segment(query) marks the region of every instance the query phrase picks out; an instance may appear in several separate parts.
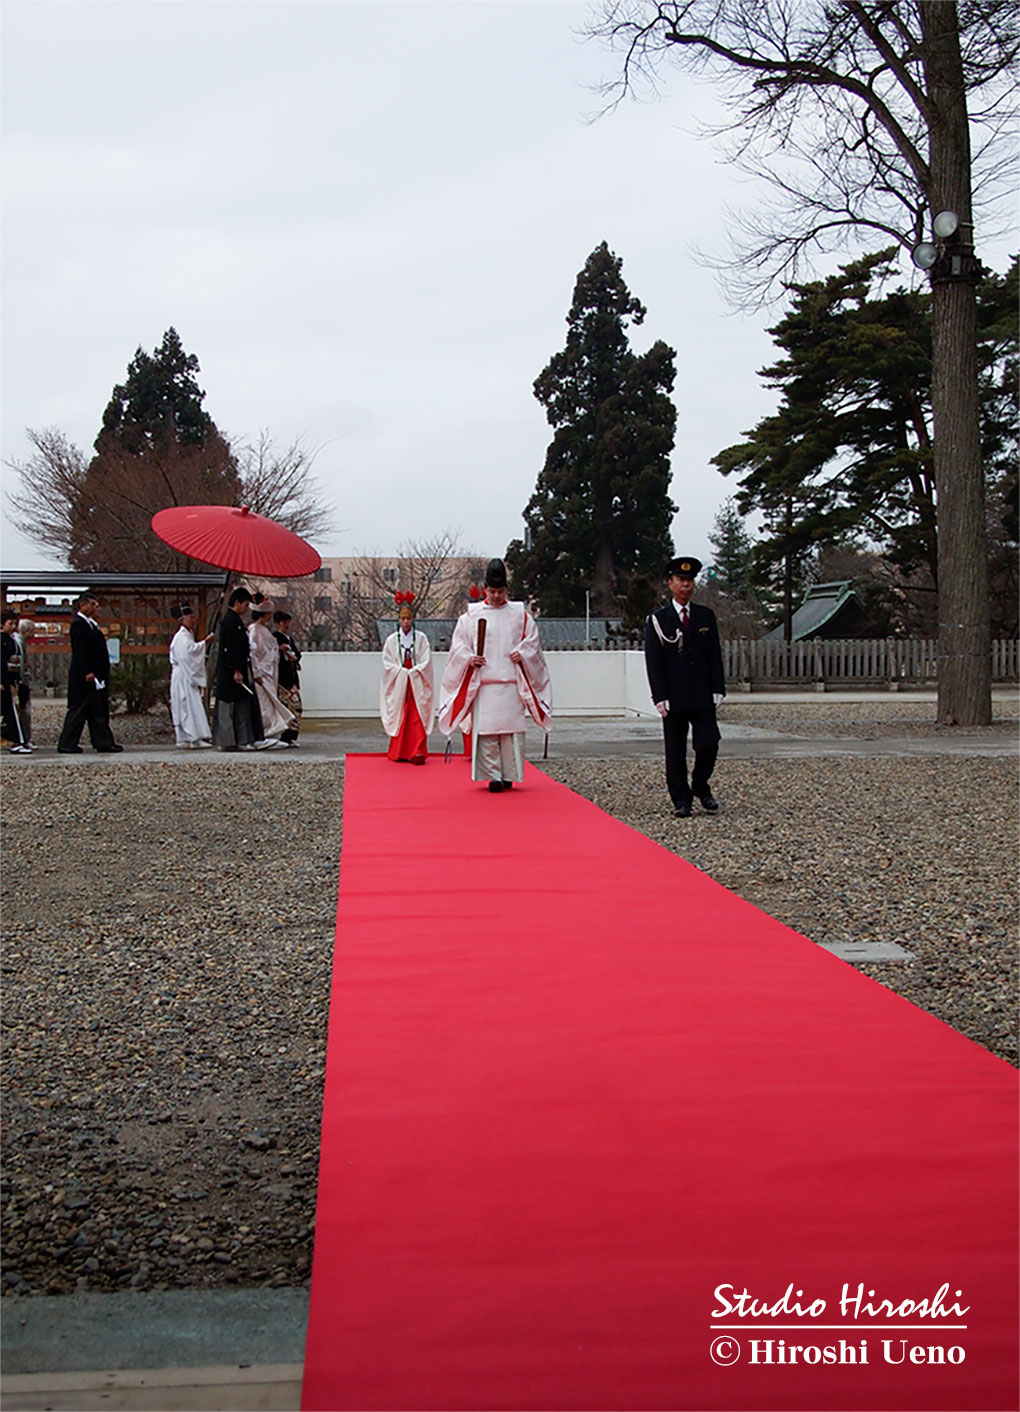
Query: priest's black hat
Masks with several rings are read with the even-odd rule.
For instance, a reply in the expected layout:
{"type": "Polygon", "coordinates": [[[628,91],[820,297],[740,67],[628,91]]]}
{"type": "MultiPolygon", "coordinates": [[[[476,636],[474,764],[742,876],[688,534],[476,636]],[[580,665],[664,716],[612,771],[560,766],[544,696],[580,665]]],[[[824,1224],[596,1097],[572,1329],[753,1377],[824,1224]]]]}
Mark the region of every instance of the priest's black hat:
{"type": "Polygon", "coordinates": [[[694,578],[702,567],[701,561],[691,556],[672,559],[667,567],[667,578],[675,576],[694,578]]]}
{"type": "Polygon", "coordinates": [[[486,587],[495,588],[506,588],[508,583],[507,570],[504,562],[500,559],[491,559],[486,566],[484,582],[486,587]]]}

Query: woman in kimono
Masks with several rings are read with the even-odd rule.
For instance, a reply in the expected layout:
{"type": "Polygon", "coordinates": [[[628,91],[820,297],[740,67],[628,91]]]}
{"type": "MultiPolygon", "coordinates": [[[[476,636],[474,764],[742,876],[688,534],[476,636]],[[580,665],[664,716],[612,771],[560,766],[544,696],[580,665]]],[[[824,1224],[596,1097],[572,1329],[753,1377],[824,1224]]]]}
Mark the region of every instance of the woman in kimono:
{"type": "Polygon", "coordinates": [[[265,739],[269,745],[281,745],[284,732],[297,731],[298,723],[295,717],[280,701],[278,691],[278,677],[280,654],[279,644],[272,630],[273,603],[269,598],[261,597],[252,602],[251,623],[248,629],[252,670],[265,739]]]}
{"type": "Polygon", "coordinates": [[[171,713],[175,731],[176,745],[181,748],[211,748],[211,732],[201,693],[206,684],[206,647],[214,639],[211,633],[200,643],[195,640],[196,615],[191,605],[183,604],[171,608],[171,615],[178,623],[178,629],[170,644],[169,655],[171,669],[170,684],[171,713]]]}
{"type": "Polygon", "coordinates": [[[432,728],[434,716],[434,687],[430,645],[426,634],[414,628],[413,592],[395,594],[398,610],[399,629],[387,638],[382,652],[382,678],[380,690],[380,715],[390,743],[387,755],[392,760],[424,765],[427,757],[427,737],[432,728]]]}

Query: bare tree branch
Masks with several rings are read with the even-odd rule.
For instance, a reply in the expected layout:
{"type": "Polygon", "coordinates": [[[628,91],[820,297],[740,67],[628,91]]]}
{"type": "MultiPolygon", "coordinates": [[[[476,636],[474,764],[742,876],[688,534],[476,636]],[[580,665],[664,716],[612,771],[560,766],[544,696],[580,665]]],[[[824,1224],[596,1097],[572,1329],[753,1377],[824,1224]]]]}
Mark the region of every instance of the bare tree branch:
{"type": "MultiPolygon", "coordinates": [[[[604,41],[622,56],[616,77],[598,87],[608,110],[629,97],[658,92],[671,55],[684,70],[710,79],[730,117],[719,123],[698,125],[699,134],[722,144],[727,159],[773,190],[774,197],[734,224],[730,259],[708,262],[733,277],[723,286],[727,299],[738,307],[756,308],[775,299],[811,257],[847,248],[855,226],[879,230],[911,249],[923,235],[923,216],[932,213],[930,131],[934,120],[916,4],[874,0],[846,0],[839,5],[771,0],[609,0],[598,7],[586,34],[604,41]]],[[[998,0],[962,0],[959,6],[966,83],[970,92],[983,91],[983,107],[970,115],[975,134],[974,184],[985,218],[995,222],[1015,186],[1007,178],[1015,172],[1015,72],[1019,43],[1016,7],[998,0]]]]}
{"type": "Polygon", "coordinates": [[[240,473],[243,502],[256,513],[278,521],[302,537],[312,539],[328,535],[334,528],[335,507],[325,500],[321,486],[310,472],[321,448],[308,449],[299,437],[281,452],[277,449],[268,431],[262,430],[255,441],[233,447],[240,473]]]}

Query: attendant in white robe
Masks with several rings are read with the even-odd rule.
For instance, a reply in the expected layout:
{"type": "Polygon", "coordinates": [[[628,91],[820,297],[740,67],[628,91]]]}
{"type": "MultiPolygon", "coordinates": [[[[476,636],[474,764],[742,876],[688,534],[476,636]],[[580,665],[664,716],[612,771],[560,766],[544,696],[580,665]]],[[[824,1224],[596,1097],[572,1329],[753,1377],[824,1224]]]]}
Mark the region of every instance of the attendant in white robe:
{"type": "Polygon", "coordinates": [[[416,765],[425,765],[427,756],[427,738],[434,722],[434,684],[430,642],[426,634],[414,628],[414,593],[397,593],[399,629],[385,640],[382,656],[382,677],[380,689],[380,713],[384,729],[390,738],[388,757],[395,761],[409,761],[416,765]]]}
{"type": "Polygon", "coordinates": [[[252,620],[248,629],[252,670],[265,739],[268,745],[281,745],[284,732],[298,730],[297,718],[281,703],[278,692],[279,645],[272,629],[273,602],[263,597],[252,603],[252,620]]]}
{"type": "Polygon", "coordinates": [[[170,644],[169,655],[171,669],[170,684],[171,713],[175,731],[176,745],[181,748],[211,748],[211,731],[202,696],[206,683],[206,647],[214,639],[211,633],[200,642],[195,639],[196,616],[191,605],[184,604],[171,608],[171,615],[180,625],[170,644]]]}
{"type": "Polygon", "coordinates": [[[472,736],[472,779],[487,782],[491,793],[504,792],[523,779],[525,733],[529,717],[548,732],[551,713],[551,684],[535,620],[522,603],[508,601],[506,568],[501,560],[491,560],[485,572],[485,602],[471,605],[456,624],[440,691],[439,727],[447,737],[470,719],[472,736]]]}

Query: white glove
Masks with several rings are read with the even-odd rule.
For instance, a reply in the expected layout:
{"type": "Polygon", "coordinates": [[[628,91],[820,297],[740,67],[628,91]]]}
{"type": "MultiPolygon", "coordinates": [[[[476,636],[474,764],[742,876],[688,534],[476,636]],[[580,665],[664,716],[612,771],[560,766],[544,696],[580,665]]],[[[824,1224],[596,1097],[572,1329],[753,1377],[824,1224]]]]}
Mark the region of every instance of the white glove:
{"type": "Polygon", "coordinates": [[[715,693],[713,696],[713,702],[715,707],[719,707],[724,699],[724,693],[715,693]]]}
{"type": "Polygon", "coordinates": [[[655,708],[661,717],[665,718],[669,709],[669,705],[668,701],[654,703],[655,708]]]}

